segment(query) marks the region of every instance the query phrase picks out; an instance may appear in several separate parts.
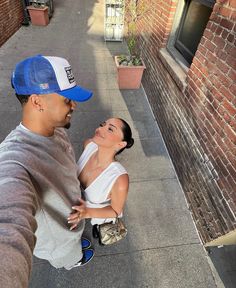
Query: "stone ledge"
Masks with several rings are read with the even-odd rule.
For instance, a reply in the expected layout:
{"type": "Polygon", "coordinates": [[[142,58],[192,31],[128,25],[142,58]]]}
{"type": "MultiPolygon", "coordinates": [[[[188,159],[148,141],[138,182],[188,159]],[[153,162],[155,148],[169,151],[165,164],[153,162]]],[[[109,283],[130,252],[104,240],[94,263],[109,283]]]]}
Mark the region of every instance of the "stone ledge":
{"type": "Polygon", "coordinates": [[[188,69],[189,68],[185,68],[185,69],[179,64],[165,48],[163,48],[159,50],[159,56],[162,63],[170,74],[173,79],[177,85],[179,89],[183,92],[184,92],[187,85],[186,80],[188,69]]]}

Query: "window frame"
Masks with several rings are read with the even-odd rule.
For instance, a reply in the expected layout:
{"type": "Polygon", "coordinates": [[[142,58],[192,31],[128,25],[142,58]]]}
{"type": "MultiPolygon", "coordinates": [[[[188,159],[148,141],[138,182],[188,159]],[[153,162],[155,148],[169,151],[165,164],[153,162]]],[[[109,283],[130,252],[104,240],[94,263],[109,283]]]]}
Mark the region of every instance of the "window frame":
{"type": "MultiPolygon", "coordinates": [[[[187,72],[190,66],[191,66],[181,53],[179,52],[175,46],[176,41],[178,36],[180,32],[181,27],[183,26],[184,20],[188,11],[189,6],[191,0],[180,0],[177,5],[176,12],[175,14],[171,32],[169,38],[167,45],[167,50],[172,56],[175,60],[182,68],[183,70],[187,72]]],[[[206,6],[211,7],[213,8],[216,1],[214,0],[193,0],[191,1],[196,1],[201,3],[206,6]]]]}

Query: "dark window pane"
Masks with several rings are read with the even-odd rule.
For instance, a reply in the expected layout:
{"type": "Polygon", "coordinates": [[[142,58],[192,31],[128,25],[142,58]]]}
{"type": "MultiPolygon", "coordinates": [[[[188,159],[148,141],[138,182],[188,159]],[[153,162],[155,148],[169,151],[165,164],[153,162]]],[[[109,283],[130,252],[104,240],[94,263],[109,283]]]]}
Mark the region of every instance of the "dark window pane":
{"type": "Polygon", "coordinates": [[[212,7],[209,7],[209,5],[203,5],[204,1],[193,0],[191,1],[186,1],[185,9],[184,10],[179,29],[175,45],[176,49],[180,51],[180,52],[184,57],[187,61],[187,62],[191,64],[193,58],[208,21],[212,11],[212,7]]]}

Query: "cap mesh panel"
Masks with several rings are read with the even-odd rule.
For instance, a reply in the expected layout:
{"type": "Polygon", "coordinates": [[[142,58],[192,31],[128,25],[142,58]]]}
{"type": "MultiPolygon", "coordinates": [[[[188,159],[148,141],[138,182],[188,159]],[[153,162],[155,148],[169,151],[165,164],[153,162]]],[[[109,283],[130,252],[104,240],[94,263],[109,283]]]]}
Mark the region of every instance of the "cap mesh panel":
{"type": "Polygon", "coordinates": [[[55,73],[51,65],[48,60],[40,56],[36,56],[25,60],[21,62],[16,66],[15,73],[15,77],[13,77],[13,84],[15,87],[16,93],[24,95],[33,94],[46,94],[56,92],[60,90],[59,86],[57,82],[55,73]]]}

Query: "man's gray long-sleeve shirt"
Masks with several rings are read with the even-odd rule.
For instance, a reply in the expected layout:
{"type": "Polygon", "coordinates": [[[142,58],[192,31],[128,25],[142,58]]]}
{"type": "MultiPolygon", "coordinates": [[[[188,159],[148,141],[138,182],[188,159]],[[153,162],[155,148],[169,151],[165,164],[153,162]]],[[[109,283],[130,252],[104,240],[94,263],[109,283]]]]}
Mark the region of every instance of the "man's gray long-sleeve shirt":
{"type": "Polygon", "coordinates": [[[54,135],[50,137],[45,137],[31,132],[20,125],[7,136],[7,137],[0,145],[0,263],[0,287],[27,287],[31,268],[32,252],[39,258],[46,259],[56,268],[64,267],[68,268],[82,258],[81,244],[80,240],[84,225],[83,220],[75,232],[69,230],[67,219],[73,205],[78,204],[78,199],[81,195],[79,181],[77,175],[77,168],[74,153],[67,135],[63,128],[56,129],[54,135]]]}

